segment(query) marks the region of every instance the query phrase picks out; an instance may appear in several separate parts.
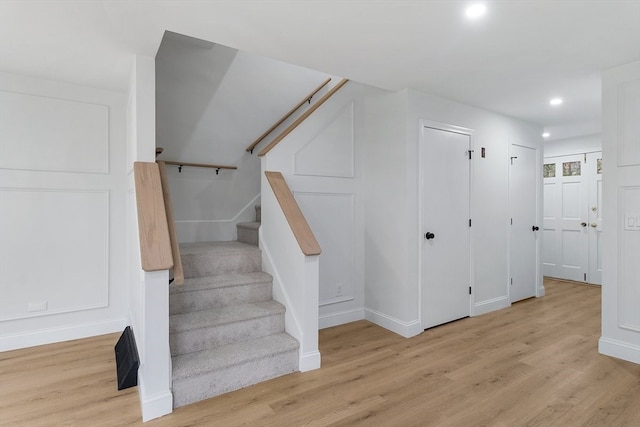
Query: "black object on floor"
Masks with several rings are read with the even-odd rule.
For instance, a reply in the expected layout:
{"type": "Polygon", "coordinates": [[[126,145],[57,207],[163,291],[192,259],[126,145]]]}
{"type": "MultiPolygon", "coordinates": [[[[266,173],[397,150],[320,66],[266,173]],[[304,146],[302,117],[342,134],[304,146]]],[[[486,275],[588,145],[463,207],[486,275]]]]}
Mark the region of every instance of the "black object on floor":
{"type": "Polygon", "coordinates": [[[120,337],[115,347],[115,351],[117,374],[118,390],[120,390],[132,387],[137,386],[137,376],[139,364],[139,358],[133,332],[129,326],[127,326],[120,337]]]}

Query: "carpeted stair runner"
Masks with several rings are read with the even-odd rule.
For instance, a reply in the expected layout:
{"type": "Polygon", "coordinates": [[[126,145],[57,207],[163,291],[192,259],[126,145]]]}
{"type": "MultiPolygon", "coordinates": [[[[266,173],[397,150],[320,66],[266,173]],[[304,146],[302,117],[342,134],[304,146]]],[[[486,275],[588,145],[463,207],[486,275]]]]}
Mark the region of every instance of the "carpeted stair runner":
{"type": "Polygon", "coordinates": [[[284,306],[272,299],[272,277],[261,271],[261,252],[257,246],[241,242],[183,243],[181,250],[186,279],[184,285],[170,287],[170,343],[172,358],[174,407],[179,407],[298,370],[298,355],[299,343],[284,332],[284,306]]]}
{"type": "Polygon", "coordinates": [[[251,222],[237,223],[237,240],[241,242],[247,243],[253,245],[258,246],[259,242],[259,229],[261,222],[261,205],[256,205],[255,208],[256,217],[255,221],[251,222]]]}

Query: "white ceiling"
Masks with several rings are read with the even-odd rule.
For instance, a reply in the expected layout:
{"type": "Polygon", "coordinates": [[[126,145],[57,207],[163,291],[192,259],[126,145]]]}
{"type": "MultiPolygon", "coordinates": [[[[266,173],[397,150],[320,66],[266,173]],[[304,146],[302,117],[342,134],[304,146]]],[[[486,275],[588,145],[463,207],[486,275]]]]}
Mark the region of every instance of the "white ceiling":
{"type": "Polygon", "coordinates": [[[165,29],[395,91],[408,87],[513,116],[551,128],[575,124],[582,128],[597,128],[600,115],[600,74],[603,70],[640,59],[640,0],[576,0],[486,1],[488,12],[484,19],[472,23],[464,18],[464,8],[471,2],[446,0],[282,0],[278,1],[136,0],[75,1],[57,0],[0,0],[0,70],[125,92],[127,90],[132,54],[155,56],[165,29]],[[562,96],[566,102],[560,107],[549,107],[550,96],[562,96]]]}

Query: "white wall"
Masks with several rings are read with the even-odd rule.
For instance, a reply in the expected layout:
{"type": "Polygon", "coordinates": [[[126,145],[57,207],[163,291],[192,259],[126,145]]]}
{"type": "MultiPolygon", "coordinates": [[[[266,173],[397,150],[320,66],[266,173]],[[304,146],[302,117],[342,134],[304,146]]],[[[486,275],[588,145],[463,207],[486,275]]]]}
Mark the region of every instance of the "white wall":
{"type": "MultiPolygon", "coordinates": [[[[350,81],[268,154],[267,169],[282,172],[322,249],[319,262],[319,327],[323,328],[364,318],[364,235],[363,154],[366,150],[364,119],[365,115],[364,100],[368,94],[378,90],[350,81]]],[[[263,205],[263,216],[267,214],[263,205]]]]}
{"type": "Polygon", "coordinates": [[[640,177],[640,76],[640,61],[603,72],[603,162],[606,168],[603,183],[603,228],[606,232],[603,237],[602,329],[599,347],[601,353],[640,364],[640,262],[640,177]]]}
{"type": "Polygon", "coordinates": [[[408,105],[406,92],[381,92],[368,98],[366,102],[366,144],[363,148],[365,183],[364,187],[365,211],[364,249],[365,253],[365,303],[368,319],[405,336],[415,335],[419,329],[415,329],[418,320],[416,287],[410,282],[408,259],[410,249],[407,236],[408,203],[407,134],[408,105]],[[415,304],[406,300],[413,297],[415,304]]]}
{"type": "MultiPolygon", "coordinates": [[[[418,245],[421,238],[418,215],[419,166],[418,162],[419,120],[423,119],[473,129],[476,154],[473,165],[471,209],[473,221],[472,233],[475,241],[474,270],[474,309],[477,314],[508,306],[508,222],[508,188],[509,146],[513,143],[522,143],[537,147],[541,165],[542,155],[541,127],[430,95],[405,90],[401,93],[384,95],[382,100],[371,107],[372,115],[366,119],[370,137],[367,142],[366,167],[366,198],[365,254],[367,267],[365,272],[367,317],[377,322],[383,322],[402,335],[409,336],[420,332],[418,271],[419,267],[418,245]],[[397,132],[398,120],[407,111],[404,132],[397,132]],[[486,158],[479,158],[480,147],[486,147],[486,158]]],[[[537,193],[540,201],[542,188],[540,183],[537,193]]],[[[541,219],[541,202],[536,216],[541,219]]]]}
{"type": "MultiPolygon", "coordinates": [[[[255,150],[253,156],[244,149],[329,76],[322,73],[184,36],[166,33],[156,58],[157,124],[157,144],[166,150],[158,159],[238,166],[236,171],[221,170],[218,176],[214,170],[186,167],[179,174],[177,166],[168,166],[168,176],[178,235],[181,242],[218,240],[225,241],[236,239],[236,223],[254,220],[254,205],[259,203],[260,187],[260,163],[255,150]]],[[[278,134],[274,133],[258,147],[258,151],[278,134]]],[[[326,92],[326,88],[313,99],[315,100],[326,92]]],[[[335,78],[330,84],[338,83],[335,78]]]]}
{"type": "Polygon", "coordinates": [[[125,111],[126,97],[122,94],[74,85],[3,73],[0,77],[0,351],[121,331],[128,323],[128,298],[125,274],[126,175],[125,170],[125,111]]]}
{"type": "Polygon", "coordinates": [[[602,134],[594,134],[592,135],[586,135],[568,139],[549,141],[545,141],[544,146],[544,157],[552,157],[584,153],[597,152],[602,150],[602,134]]]}
{"type": "Polygon", "coordinates": [[[173,404],[171,389],[171,359],[169,345],[169,274],[168,270],[147,272],[141,270],[133,165],[134,161],[155,162],[155,64],[153,58],[139,56],[135,56],[131,76],[127,109],[128,139],[127,169],[128,173],[127,208],[127,282],[130,291],[131,323],[140,359],[138,374],[138,390],[141,403],[142,419],[146,421],[172,412],[173,404]]]}

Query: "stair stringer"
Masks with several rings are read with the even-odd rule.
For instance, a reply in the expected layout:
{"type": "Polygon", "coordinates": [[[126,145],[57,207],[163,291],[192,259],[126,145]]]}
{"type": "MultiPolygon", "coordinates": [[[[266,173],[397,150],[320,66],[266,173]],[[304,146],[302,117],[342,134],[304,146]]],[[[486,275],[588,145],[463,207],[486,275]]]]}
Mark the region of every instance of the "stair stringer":
{"type": "Polygon", "coordinates": [[[272,192],[267,194],[263,191],[262,201],[263,221],[264,226],[266,215],[268,227],[261,227],[259,231],[259,240],[262,253],[262,269],[273,277],[273,299],[285,306],[285,332],[297,339],[300,344],[299,351],[299,371],[304,372],[321,368],[321,355],[318,349],[318,326],[319,256],[305,256],[299,249],[291,231],[281,211],[273,215],[266,213],[276,202],[272,192]],[[270,239],[264,228],[280,230],[274,233],[277,237],[279,256],[276,256],[269,245],[270,239]],[[288,261],[279,263],[286,268],[277,268],[276,257],[288,261]],[[289,245],[283,244],[283,240],[294,243],[289,245]],[[283,232],[288,235],[287,240],[282,236],[283,232]]]}

